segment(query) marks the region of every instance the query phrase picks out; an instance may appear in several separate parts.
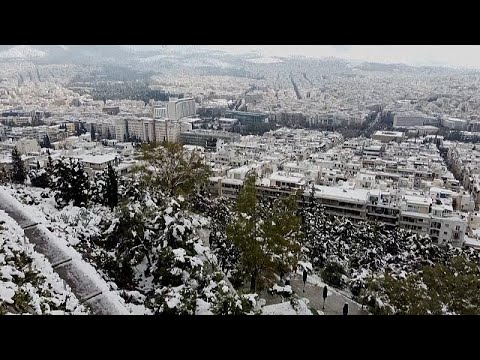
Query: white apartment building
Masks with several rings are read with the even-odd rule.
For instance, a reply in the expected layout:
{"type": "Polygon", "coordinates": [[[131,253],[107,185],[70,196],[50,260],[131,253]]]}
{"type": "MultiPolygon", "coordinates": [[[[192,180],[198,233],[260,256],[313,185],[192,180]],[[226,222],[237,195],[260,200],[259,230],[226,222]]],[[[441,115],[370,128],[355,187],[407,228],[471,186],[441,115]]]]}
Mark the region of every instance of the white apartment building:
{"type": "Polygon", "coordinates": [[[399,213],[399,200],[397,194],[394,192],[384,191],[376,189],[369,191],[366,209],[367,213],[367,219],[388,224],[395,225],[398,223],[399,213]]]}
{"type": "Polygon", "coordinates": [[[6,124],[12,122],[16,125],[27,125],[31,123],[32,121],[32,117],[30,116],[8,116],[6,117],[2,117],[1,120],[6,124]]]}
{"type": "Polygon", "coordinates": [[[167,118],[167,108],[165,107],[154,107],[153,110],[153,118],[156,119],[163,119],[167,118]]]}
{"type": "Polygon", "coordinates": [[[108,165],[116,166],[119,162],[118,157],[116,154],[92,155],[85,154],[83,155],[79,155],[75,157],[80,160],[86,168],[90,169],[94,171],[101,171],[107,168],[108,165]]]}
{"type": "Polygon", "coordinates": [[[416,126],[430,125],[438,123],[438,119],[434,117],[421,114],[398,113],[394,115],[393,126],[395,128],[407,128],[411,127],[416,126]]]}
{"type": "Polygon", "coordinates": [[[429,234],[432,240],[440,244],[451,243],[456,246],[463,245],[468,224],[466,215],[454,212],[451,204],[451,200],[447,197],[442,197],[441,193],[433,191],[429,197],[414,195],[405,195],[402,199],[399,225],[404,228],[411,230],[420,234],[429,234]]]}
{"type": "Polygon", "coordinates": [[[165,119],[163,120],[156,120],[148,118],[131,118],[129,119],[118,119],[115,123],[115,136],[117,141],[123,142],[134,137],[141,141],[150,142],[154,141],[159,142],[169,141],[170,142],[178,142],[180,133],[183,131],[189,131],[192,129],[192,125],[187,122],[174,121],[165,119]]]}
{"type": "Polygon", "coordinates": [[[150,119],[148,119],[148,121],[138,118],[140,119],[128,119],[128,124],[127,122],[128,128],[128,135],[130,138],[134,137],[140,140],[145,141],[146,141],[146,138],[145,129],[149,129],[148,128],[150,124],[150,119]]]}
{"type": "Polygon", "coordinates": [[[449,242],[457,246],[463,245],[468,224],[465,217],[448,215],[443,215],[443,209],[438,209],[434,208],[433,212],[439,216],[432,215],[431,222],[430,235],[433,241],[437,241],[440,244],[445,244],[449,242]]]}
{"type": "Polygon", "coordinates": [[[178,120],[185,117],[192,116],[196,115],[196,106],[194,98],[183,98],[185,99],[172,100],[167,103],[167,118],[171,120],[178,120]]]}
{"type": "Polygon", "coordinates": [[[37,140],[35,139],[20,139],[16,144],[17,150],[18,150],[20,154],[25,155],[33,153],[39,153],[40,151],[40,147],[37,140]]]}
{"type": "MultiPolygon", "coordinates": [[[[165,141],[172,142],[178,142],[180,134],[182,131],[182,125],[179,121],[163,120],[155,120],[154,128],[155,140],[160,143],[165,141]]],[[[191,131],[191,126],[190,129],[191,131]]]]}
{"type": "Polygon", "coordinates": [[[271,187],[288,188],[293,190],[300,189],[304,187],[306,183],[305,178],[303,174],[293,173],[287,173],[280,171],[272,173],[269,177],[269,186],[271,187]]]}
{"type": "Polygon", "coordinates": [[[115,137],[117,141],[122,142],[127,141],[128,136],[127,133],[127,120],[125,119],[116,119],[115,122],[115,137]]]}
{"type": "MultiPolygon", "coordinates": [[[[316,200],[324,206],[327,213],[334,215],[347,217],[355,221],[362,220],[366,220],[366,205],[369,193],[368,190],[360,189],[348,189],[337,187],[315,185],[315,191],[314,196],[316,200]]],[[[304,196],[311,196],[308,190],[304,192],[304,196]]]]}
{"type": "Polygon", "coordinates": [[[372,158],[375,157],[380,157],[385,150],[385,145],[371,145],[363,148],[362,153],[362,155],[372,158]]]}
{"type": "Polygon", "coordinates": [[[442,118],[441,121],[442,126],[443,126],[450,129],[457,130],[466,130],[468,125],[468,124],[467,120],[460,119],[458,118],[449,117],[447,118],[442,118]]]}
{"type": "Polygon", "coordinates": [[[404,134],[403,132],[383,131],[376,131],[372,136],[373,139],[378,140],[382,142],[389,143],[387,142],[395,141],[400,142],[404,140],[404,134]]]}
{"type": "Polygon", "coordinates": [[[430,222],[431,218],[430,213],[430,208],[432,204],[432,199],[424,196],[414,195],[404,195],[401,201],[400,207],[401,213],[400,211],[399,225],[404,228],[420,234],[428,234],[430,227],[430,222]]]}

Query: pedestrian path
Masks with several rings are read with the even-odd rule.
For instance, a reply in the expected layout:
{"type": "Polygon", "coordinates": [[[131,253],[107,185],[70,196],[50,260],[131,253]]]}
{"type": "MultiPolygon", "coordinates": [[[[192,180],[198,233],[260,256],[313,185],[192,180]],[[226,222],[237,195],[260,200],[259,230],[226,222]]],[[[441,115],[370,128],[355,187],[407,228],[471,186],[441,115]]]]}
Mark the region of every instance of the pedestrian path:
{"type": "Polygon", "coordinates": [[[327,285],[328,293],[323,310],[323,288],[324,284],[320,282],[317,278],[312,279],[312,275],[308,275],[305,290],[301,274],[295,274],[291,280],[292,289],[297,296],[309,299],[309,307],[321,311],[326,315],[343,315],[343,308],[345,303],[349,303],[349,315],[368,315],[367,311],[362,309],[360,305],[327,285]]]}

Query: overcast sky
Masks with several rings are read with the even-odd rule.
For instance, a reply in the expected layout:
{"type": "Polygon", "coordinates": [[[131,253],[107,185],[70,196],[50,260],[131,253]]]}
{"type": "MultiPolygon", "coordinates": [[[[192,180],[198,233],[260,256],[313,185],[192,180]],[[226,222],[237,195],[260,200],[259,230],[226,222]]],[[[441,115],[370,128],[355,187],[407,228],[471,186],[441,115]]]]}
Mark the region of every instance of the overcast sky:
{"type": "Polygon", "coordinates": [[[389,63],[403,63],[413,65],[446,65],[458,67],[480,68],[480,45],[233,45],[206,45],[207,48],[225,51],[231,53],[246,53],[254,51],[262,53],[265,56],[293,56],[291,55],[314,57],[336,57],[354,60],[389,63]]]}

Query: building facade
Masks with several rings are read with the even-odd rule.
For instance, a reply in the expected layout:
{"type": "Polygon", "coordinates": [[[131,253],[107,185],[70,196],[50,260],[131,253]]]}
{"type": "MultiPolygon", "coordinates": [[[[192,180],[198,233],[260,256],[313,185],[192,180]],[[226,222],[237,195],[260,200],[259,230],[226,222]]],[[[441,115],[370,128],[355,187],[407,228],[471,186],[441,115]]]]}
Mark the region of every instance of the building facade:
{"type": "Polygon", "coordinates": [[[178,120],[185,117],[192,116],[196,115],[196,106],[194,98],[183,98],[185,99],[172,100],[167,103],[166,112],[167,118],[170,120],[178,120]]]}

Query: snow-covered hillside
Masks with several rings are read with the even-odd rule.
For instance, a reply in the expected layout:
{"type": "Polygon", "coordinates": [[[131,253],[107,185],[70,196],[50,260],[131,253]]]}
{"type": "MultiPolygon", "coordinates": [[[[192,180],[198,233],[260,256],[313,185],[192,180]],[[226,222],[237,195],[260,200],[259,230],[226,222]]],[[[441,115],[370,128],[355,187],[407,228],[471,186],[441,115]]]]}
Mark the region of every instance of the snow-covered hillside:
{"type": "Polygon", "coordinates": [[[280,59],[273,57],[262,57],[258,58],[248,59],[247,61],[252,63],[261,64],[267,64],[280,63],[284,61],[280,59]]]}
{"type": "Polygon", "coordinates": [[[40,58],[46,56],[46,52],[39,50],[27,45],[18,45],[4,51],[0,52],[0,58],[5,59],[25,59],[40,58]]]}
{"type": "Polygon", "coordinates": [[[89,312],[78,300],[68,287],[54,271],[46,258],[35,251],[33,245],[25,240],[23,231],[17,223],[4,212],[0,210],[0,314],[88,314],[89,312]]]}
{"type": "Polygon", "coordinates": [[[109,285],[110,289],[122,297],[129,311],[136,314],[173,313],[206,314],[218,314],[226,311],[249,312],[245,307],[251,300],[247,295],[239,296],[229,285],[219,272],[210,273],[209,269],[217,263],[216,259],[201,237],[201,228],[205,226],[205,219],[197,215],[184,212],[173,199],[165,209],[157,208],[150,199],[141,205],[133,201],[125,210],[112,211],[107,207],[96,205],[87,208],[68,205],[61,209],[55,208],[55,199],[42,197],[42,189],[29,187],[17,186],[15,188],[3,187],[0,190],[7,192],[28,206],[28,212],[40,223],[44,225],[66,245],[72,247],[82,255],[83,259],[93,266],[109,285]],[[149,246],[149,258],[140,259],[138,264],[132,264],[134,287],[126,283],[121,268],[123,252],[118,247],[120,243],[130,241],[132,236],[135,241],[144,241],[143,247],[149,246]],[[153,262],[158,257],[162,262],[156,262],[169,267],[157,270],[147,263],[153,262]],[[165,285],[155,277],[160,270],[163,278],[169,278],[169,284],[165,285]],[[143,217],[149,213],[148,208],[155,209],[151,214],[157,214],[152,220],[143,217]],[[140,216],[143,222],[137,227],[135,220],[140,216]],[[176,243],[173,249],[165,248],[171,242],[176,243]],[[128,233],[123,233],[121,229],[127,225],[128,233]],[[163,236],[159,242],[154,239],[158,236],[163,236]],[[228,303],[229,311],[222,308],[228,303]],[[110,248],[110,242],[115,246],[110,248]],[[152,240],[156,241],[149,245],[152,240]],[[160,232],[154,229],[159,228],[160,232]]]}

